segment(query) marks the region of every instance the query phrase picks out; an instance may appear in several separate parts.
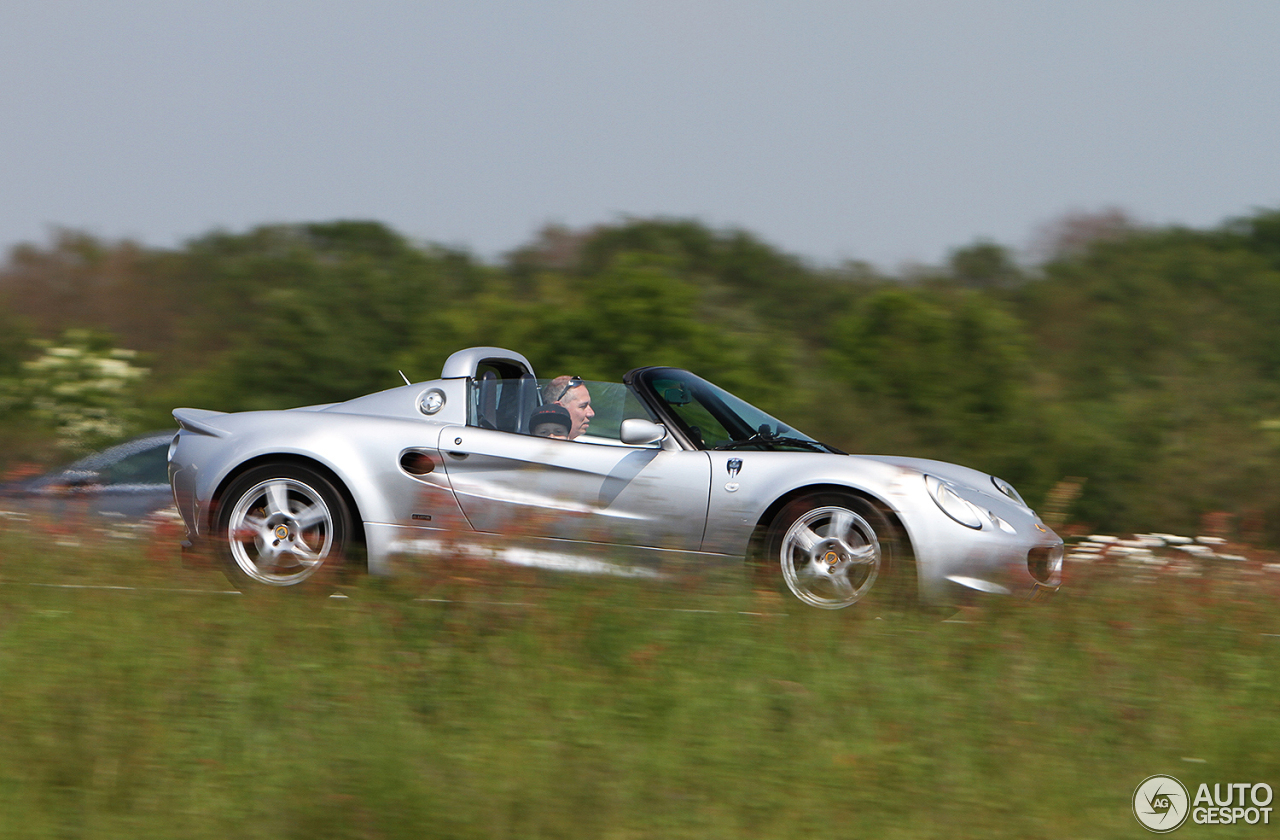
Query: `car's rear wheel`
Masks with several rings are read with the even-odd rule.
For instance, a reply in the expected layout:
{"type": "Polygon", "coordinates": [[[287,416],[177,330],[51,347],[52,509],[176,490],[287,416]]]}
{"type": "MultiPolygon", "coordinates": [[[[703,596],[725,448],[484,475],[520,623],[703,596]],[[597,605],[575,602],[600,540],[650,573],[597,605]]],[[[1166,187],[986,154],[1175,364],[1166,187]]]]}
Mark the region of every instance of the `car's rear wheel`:
{"type": "Polygon", "coordinates": [[[350,514],[339,492],[327,478],[311,468],[294,464],[268,464],[251,469],[236,479],[223,495],[217,531],[226,575],[237,588],[269,587],[280,588],[295,587],[315,578],[322,569],[340,566],[352,531],[350,514]]]}
{"type": "Polygon", "coordinates": [[[790,501],[774,520],[765,536],[766,564],[779,571],[787,589],[805,604],[824,609],[842,609],[876,595],[894,590],[898,544],[896,532],[885,514],[871,502],[853,494],[832,491],[807,494],[790,501]]]}

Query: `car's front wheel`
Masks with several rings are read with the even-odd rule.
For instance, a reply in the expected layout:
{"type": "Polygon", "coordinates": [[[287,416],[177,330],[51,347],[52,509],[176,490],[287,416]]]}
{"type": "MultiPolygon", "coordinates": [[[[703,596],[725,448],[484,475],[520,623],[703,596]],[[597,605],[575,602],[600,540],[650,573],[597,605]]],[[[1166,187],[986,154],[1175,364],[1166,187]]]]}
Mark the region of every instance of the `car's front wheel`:
{"type": "Polygon", "coordinates": [[[313,578],[322,568],[336,566],[345,554],[352,530],[350,513],[339,492],[325,476],[307,467],[294,464],[271,464],[253,468],[237,478],[223,494],[218,520],[218,532],[224,570],[232,584],[241,589],[254,586],[293,587],[313,578]]]}
{"type": "Polygon", "coordinates": [[[787,504],[771,524],[766,539],[766,561],[780,572],[786,587],[804,603],[823,609],[845,608],[889,588],[895,571],[896,534],[886,515],[869,501],[850,493],[820,492],[798,497],[787,504]]]}

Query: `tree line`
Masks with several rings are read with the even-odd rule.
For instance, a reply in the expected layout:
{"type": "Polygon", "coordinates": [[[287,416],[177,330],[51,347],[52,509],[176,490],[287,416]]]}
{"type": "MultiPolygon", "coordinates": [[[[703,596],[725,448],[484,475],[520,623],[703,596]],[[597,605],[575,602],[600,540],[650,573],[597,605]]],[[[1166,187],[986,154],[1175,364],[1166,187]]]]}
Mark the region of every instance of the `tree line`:
{"type": "Polygon", "coordinates": [[[461,250],[414,242],[380,223],[361,221],[265,226],[244,233],[212,232],[175,249],[156,249],[64,230],[46,244],[15,247],[0,271],[0,475],[32,461],[47,463],[130,433],[173,425],[169,412],[178,404],[237,411],[338,401],[399,384],[401,369],[416,381],[437,377],[444,358],[460,347],[490,343],[524,352],[541,374],[615,380],[636,365],[663,364],[689,368],[833,445],[852,452],[911,454],[965,463],[1009,479],[1031,500],[1085,529],[1191,531],[1210,513],[1231,513],[1240,537],[1280,545],[1280,262],[1280,211],[1267,211],[1206,230],[1140,227],[1115,213],[1064,219],[1033,266],[1017,262],[1005,247],[984,240],[954,251],[945,265],[886,274],[862,263],[816,267],[741,230],[716,230],[693,220],[642,218],[578,231],[553,226],[494,264],[461,250]],[[69,430],[80,405],[98,420],[69,430]]]}

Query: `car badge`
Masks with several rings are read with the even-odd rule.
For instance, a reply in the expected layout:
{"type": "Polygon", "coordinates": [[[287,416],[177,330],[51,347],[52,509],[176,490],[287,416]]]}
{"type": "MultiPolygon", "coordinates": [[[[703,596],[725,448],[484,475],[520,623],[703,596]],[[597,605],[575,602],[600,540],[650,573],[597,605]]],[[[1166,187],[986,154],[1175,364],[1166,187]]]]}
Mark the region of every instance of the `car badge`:
{"type": "Polygon", "coordinates": [[[738,458],[732,458],[727,461],[726,467],[730,477],[736,477],[742,466],[742,460],[738,458]]]}

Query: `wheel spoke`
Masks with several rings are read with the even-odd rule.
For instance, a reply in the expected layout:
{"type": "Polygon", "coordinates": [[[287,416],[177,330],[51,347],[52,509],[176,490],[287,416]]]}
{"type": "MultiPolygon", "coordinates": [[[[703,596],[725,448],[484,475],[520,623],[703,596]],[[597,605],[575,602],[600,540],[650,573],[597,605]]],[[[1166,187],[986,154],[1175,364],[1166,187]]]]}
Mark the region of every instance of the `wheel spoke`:
{"type": "Polygon", "coordinates": [[[247,523],[240,527],[233,529],[230,533],[230,538],[237,542],[255,542],[263,540],[265,538],[261,528],[255,527],[247,523]]]}
{"type": "Polygon", "coordinates": [[[810,582],[821,580],[826,577],[822,567],[818,561],[814,560],[810,560],[802,565],[797,566],[797,578],[810,582]]]}
{"type": "Polygon", "coordinates": [[[320,555],[299,538],[296,538],[286,545],[288,551],[305,562],[310,564],[319,563],[322,559],[320,555]]]}
{"type": "Polygon", "coordinates": [[[831,584],[841,598],[846,600],[852,598],[855,594],[855,590],[848,578],[846,570],[841,570],[829,576],[831,584]]]}
{"type": "Polygon", "coordinates": [[[315,504],[301,511],[296,515],[295,520],[299,529],[304,531],[327,520],[329,513],[323,505],[315,504]]]}
{"type": "Polygon", "coordinates": [[[794,545],[807,555],[812,554],[815,548],[822,539],[807,526],[795,532],[793,539],[794,545]]]}
{"type": "Polygon", "coordinates": [[[278,552],[274,551],[269,546],[261,550],[254,552],[250,558],[253,565],[261,571],[266,572],[270,572],[277,564],[278,552]]]}
{"type": "Polygon", "coordinates": [[[284,482],[271,482],[265,489],[269,513],[275,513],[292,514],[288,498],[288,489],[284,482]]]}
{"type": "Polygon", "coordinates": [[[877,559],[877,553],[875,547],[871,545],[866,545],[849,551],[851,565],[874,565],[877,559]]]}
{"type": "Polygon", "coordinates": [[[850,511],[843,509],[839,509],[834,511],[831,517],[829,529],[829,537],[842,538],[847,534],[854,524],[854,519],[853,515],[850,511]]]}

